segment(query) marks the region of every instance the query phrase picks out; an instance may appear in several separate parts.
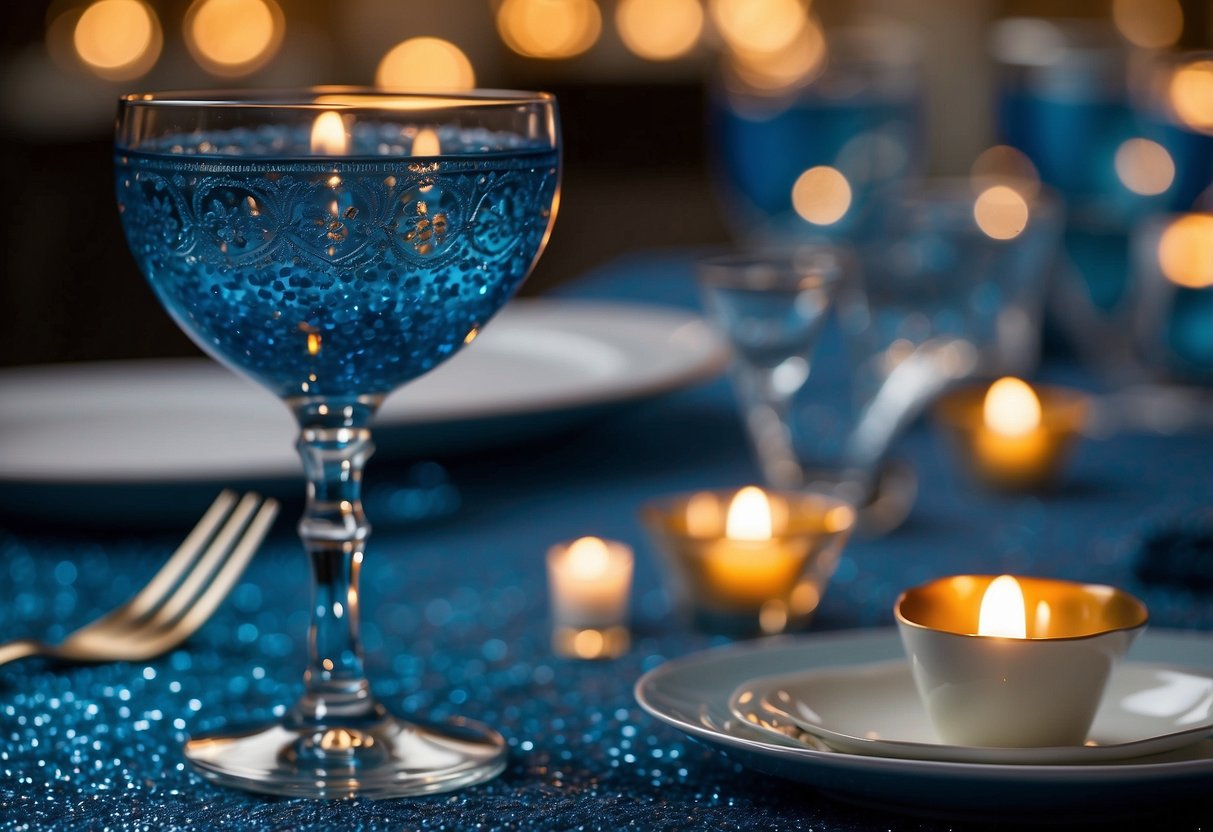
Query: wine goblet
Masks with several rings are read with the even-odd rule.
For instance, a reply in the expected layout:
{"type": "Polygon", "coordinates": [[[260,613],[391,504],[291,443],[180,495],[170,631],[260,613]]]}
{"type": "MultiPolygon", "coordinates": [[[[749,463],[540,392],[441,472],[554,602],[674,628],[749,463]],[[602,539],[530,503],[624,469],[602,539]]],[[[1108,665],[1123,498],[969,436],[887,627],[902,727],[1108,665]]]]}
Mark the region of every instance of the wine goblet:
{"type": "Polygon", "coordinates": [[[269,388],[289,406],[300,426],[298,445],[307,479],[307,503],[298,528],[313,569],[314,593],[303,695],[278,724],[189,740],[184,754],[203,775],[216,782],[255,791],[306,797],[391,797],[445,791],[490,779],[505,767],[505,745],[500,733],[467,719],[435,726],[393,716],[371,695],[359,640],[359,577],[370,529],[359,500],[363,466],[373,450],[370,426],[377,407],[392,390],[434,368],[469,342],[526,278],[548,239],[558,199],[559,132],[555,100],[549,94],[493,91],[446,95],[399,94],[335,87],[279,92],[195,92],[124,96],[120,101],[115,146],[116,194],[130,250],[159,299],[184,331],[209,355],[269,388]]]}

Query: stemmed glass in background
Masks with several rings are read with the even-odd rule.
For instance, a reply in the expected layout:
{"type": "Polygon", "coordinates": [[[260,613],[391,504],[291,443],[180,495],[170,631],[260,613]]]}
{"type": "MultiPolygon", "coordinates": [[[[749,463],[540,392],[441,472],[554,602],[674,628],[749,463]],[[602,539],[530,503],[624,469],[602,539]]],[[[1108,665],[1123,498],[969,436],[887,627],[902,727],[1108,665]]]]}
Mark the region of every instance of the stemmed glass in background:
{"type": "Polygon", "coordinates": [[[810,14],[799,35],[777,51],[755,53],[739,44],[728,44],[710,100],[710,117],[718,195],[723,212],[739,239],[755,247],[785,247],[804,243],[849,241],[862,233],[880,194],[889,187],[921,173],[924,161],[922,81],[917,39],[907,27],[883,20],[826,30],[810,14]]]}
{"type": "Polygon", "coordinates": [[[384,94],[350,87],[265,94],[236,92],[130,95],[120,101],[115,152],[117,201],[131,251],[160,300],[184,331],[210,355],[269,388],[290,407],[300,425],[299,447],[308,481],[307,504],[298,528],[313,566],[315,586],[304,694],[279,724],[190,740],[186,757],[212,781],[256,791],[314,797],[361,796],[388,797],[448,790],[490,779],[505,766],[505,744],[498,732],[468,720],[435,727],[394,717],[371,695],[359,642],[359,576],[370,530],[359,499],[363,467],[373,449],[370,426],[377,407],[397,386],[426,373],[471,341],[528,274],[550,234],[558,188],[558,126],[554,98],[542,93],[484,92],[441,96],[384,94]]]}
{"type": "Polygon", "coordinates": [[[1211,54],[1133,50],[1109,22],[1008,18],[995,27],[993,49],[999,66],[998,119],[1001,138],[1030,157],[1044,182],[1057,190],[1066,202],[1065,266],[1057,275],[1051,307],[1062,334],[1089,365],[1117,385],[1167,374],[1150,355],[1136,352],[1128,336],[1140,297],[1132,250],[1134,233],[1163,213],[1207,210],[1213,181],[1213,100],[1207,92],[1213,69],[1211,54]]]}
{"type": "Polygon", "coordinates": [[[841,255],[828,248],[813,248],[782,256],[738,254],[707,258],[699,263],[698,278],[702,300],[709,318],[730,345],[733,355],[732,378],[747,432],[765,482],[780,488],[798,488],[806,485],[806,458],[821,467],[841,465],[842,448],[850,421],[844,414],[850,403],[843,396],[825,418],[816,419],[808,431],[798,431],[795,407],[813,372],[819,338],[842,293],[845,274],[841,255]]]}

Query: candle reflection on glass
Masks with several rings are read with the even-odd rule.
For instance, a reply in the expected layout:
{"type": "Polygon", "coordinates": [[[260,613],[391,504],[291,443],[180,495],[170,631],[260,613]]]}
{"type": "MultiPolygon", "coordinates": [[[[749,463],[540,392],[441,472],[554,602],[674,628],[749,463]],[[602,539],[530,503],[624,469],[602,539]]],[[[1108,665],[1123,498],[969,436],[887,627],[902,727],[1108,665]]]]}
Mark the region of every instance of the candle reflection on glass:
{"type": "Polygon", "coordinates": [[[547,553],[547,568],[553,628],[552,649],[560,655],[586,659],[612,658],[624,654],[631,643],[626,623],[633,570],[633,551],[625,544],[593,537],[582,537],[570,543],[553,545],[547,553]]]}
{"type": "Polygon", "coordinates": [[[956,440],[965,464],[983,484],[999,490],[1032,490],[1046,488],[1055,482],[1067,455],[1086,419],[1087,398],[1078,392],[1054,387],[1034,388],[1018,378],[1006,377],[985,388],[977,387],[958,390],[943,397],[936,408],[937,417],[956,440]]]}

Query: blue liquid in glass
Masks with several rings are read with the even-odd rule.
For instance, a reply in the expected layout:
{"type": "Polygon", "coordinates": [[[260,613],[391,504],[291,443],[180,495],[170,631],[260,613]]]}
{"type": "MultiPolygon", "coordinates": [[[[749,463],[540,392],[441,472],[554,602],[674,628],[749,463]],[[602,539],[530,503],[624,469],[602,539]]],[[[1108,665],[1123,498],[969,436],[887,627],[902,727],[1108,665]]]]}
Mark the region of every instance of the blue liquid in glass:
{"type": "MultiPolygon", "coordinates": [[[[557,154],[549,149],[507,148],[497,152],[428,157],[391,154],[284,160],[265,157],[248,135],[230,135],[223,156],[207,152],[193,136],[194,150],[116,151],[116,189],[122,219],[133,255],[162,302],[181,326],[206,352],[250,375],[283,397],[343,399],[382,394],[423,374],[459,350],[509,298],[528,273],[547,239],[557,179],[557,154]]],[[[207,147],[223,146],[213,135],[207,147]]]]}
{"type": "Polygon", "coordinates": [[[1165,323],[1165,330],[1161,336],[1167,350],[1170,368],[1175,375],[1190,381],[1206,384],[1213,384],[1213,288],[1194,289],[1182,287],[1177,289],[1171,301],[1165,323]]]}
{"type": "Polygon", "coordinates": [[[716,161],[726,217],[743,235],[766,240],[794,241],[808,237],[851,238],[863,231],[870,217],[874,194],[918,172],[922,162],[921,103],[916,93],[894,96],[864,92],[836,100],[808,91],[790,100],[735,96],[719,89],[711,102],[716,161]],[[830,225],[813,225],[796,214],[792,199],[793,186],[804,170],[823,165],[835,168],[845,177],[853,194],[844,215],[830,225]]]}

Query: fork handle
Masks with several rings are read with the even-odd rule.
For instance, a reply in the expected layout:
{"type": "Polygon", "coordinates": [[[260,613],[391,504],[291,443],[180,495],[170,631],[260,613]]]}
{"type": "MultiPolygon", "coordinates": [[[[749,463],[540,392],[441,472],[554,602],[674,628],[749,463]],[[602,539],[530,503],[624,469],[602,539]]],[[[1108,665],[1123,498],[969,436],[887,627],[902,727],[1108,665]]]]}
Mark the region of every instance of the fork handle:
{"type": "Polygon", "coordinates": [[[0,645],[0,665],[45,652],[45,646],[36,640],[26,639],[18,639],[0,645]]]}

